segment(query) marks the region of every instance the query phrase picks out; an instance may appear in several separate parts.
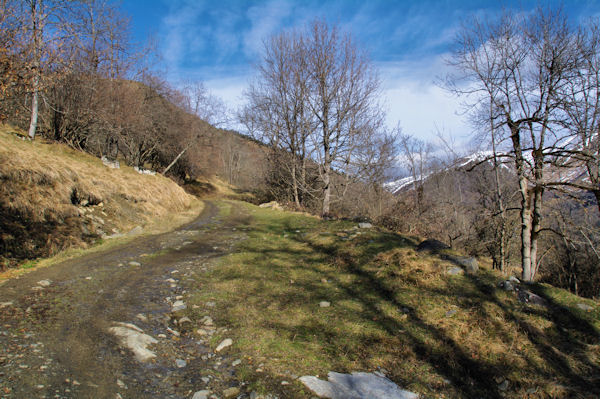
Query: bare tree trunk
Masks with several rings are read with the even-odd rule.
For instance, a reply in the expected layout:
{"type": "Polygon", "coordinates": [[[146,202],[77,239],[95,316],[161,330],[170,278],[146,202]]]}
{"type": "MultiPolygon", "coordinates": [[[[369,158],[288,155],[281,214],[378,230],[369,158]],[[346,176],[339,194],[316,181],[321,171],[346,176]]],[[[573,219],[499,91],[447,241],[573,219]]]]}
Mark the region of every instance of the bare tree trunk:
{"type": "Polygon", "coordinates": [[[511,131],[511,138],[513,145],[513,149],[515,156],[515,166],[517,174],[521,199],[520,209],[521,227],[521,254],[522,276],[523,281],[532,281],[533,277],[532,273],[531,252],[532,225],[531,216],[531,201],[529,197],[528,181],[525,175],[524,166],[524,162],[520,139],[520,128],[516,123],[509,122],[509,127],[511,131]]]}
{"type": "Polygon", "coordinates": [[[40,22],[41,15],[40,15],[42,4],[35,0],[30,1],[30,6],[33,40],[33,52],[34,60],[33,69],[34,73],[33,82],[32,93],[31,114],[29,130],[28,134],[31,139],[35,138],[38,120],[39,108],[39,96],[40,74],[40,54],[41,50],[40,29],[41,29],[40,22]]]}
{"type": "Polygon", "coordinates": [[[165,169],[162,173],[162,175],[165,175],[176,163],[184,154],[189,148],[190,148],[191,144],[187,146],[176,156],[176,157],[165,169]]]}
{"type": "MultiPolygon", "coordinates": [[[[497,153],[496,144],[495,139],[496,141],[495,126],[494,128],[493,118],[489,118],[492,143],[494,176],[495,180],[495,191],[496,201],[499,213],[500,220],[499,243],[499,256],[497,268],[504,273],[506,258],[505,244],[506,230],[506,215],[500,182],[497,153]]],[[[490,100],[490,115],[493,115],[493,104],[490,100]]]]}
{"type": "Polygon", "coordinates": [[[298,191],[298,183],[296,173],[296,160],[294,155],[292,154],[294,158],[292,165],[291,176],[292,174],[292,181],[293,187],[292,185],[293,191],[294,201],[297,207],[300,208],[300,203],[298,191]]]}
{"type": "Polygon", "coordinates": [[[31,114],[29,130],[28,134],[31,139],[35,138],[37,126],[39,110],[39,80],[38,76],[34,76],[33,86],[32,103],[31,110],[31,114]]]}
{"type": "Polygon", "coordinates": [[[330,164],[328,159],[329,157],[326,152],[326,160],[323,169],[323,175],[324,191],[322,211],[322,216],[329,216],[330,212],[331,191],[330,182],[330,164]]]}

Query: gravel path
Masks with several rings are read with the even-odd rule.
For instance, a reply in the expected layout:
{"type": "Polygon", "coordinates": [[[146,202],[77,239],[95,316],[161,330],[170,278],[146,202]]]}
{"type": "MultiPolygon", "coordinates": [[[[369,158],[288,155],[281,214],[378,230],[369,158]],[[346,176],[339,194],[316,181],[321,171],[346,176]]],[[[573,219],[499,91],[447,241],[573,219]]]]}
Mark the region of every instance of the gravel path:
{"type": "Polygon", "coordinates": [[[218,202],[207,202],[204,212],[192,223],[170,233],[141,238],[108,251],[89,255],[30,273],[0,285],[0,398],[191,398],[196,392],[205,391],[208,397],[245,397],[243,385],[236,377],[237,358],[226,349],[218,351],[211,349],[209,337],[213,333],[226,334],[226,329],[214,325],[210,317],[210,303],[196,313],[205,313],[204,319],[192,320],[185,316],[186,296],[192,290],[202,290],[194,284],[193,274],[208,271],[218,258],[230,252],[234,244],[246,236],[236,228],[236,216],[242,216],[243,210],[233,205],[231,213],[224,221],[218,217],[218,202]],[[148,337],[146,357],[135,351],[136,340],[143,335],[148,337]],[[204,337],[196,332],[202,326],[204,337]],[[128,338],[119,333],[138,337],[128,338]]]}

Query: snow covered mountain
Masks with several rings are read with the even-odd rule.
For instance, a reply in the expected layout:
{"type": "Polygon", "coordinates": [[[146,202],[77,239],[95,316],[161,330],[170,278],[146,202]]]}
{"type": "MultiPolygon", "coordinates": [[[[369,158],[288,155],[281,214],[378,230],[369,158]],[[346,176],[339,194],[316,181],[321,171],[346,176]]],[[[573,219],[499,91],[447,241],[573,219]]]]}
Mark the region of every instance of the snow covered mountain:
{"type": "MultiPolygon", "coordinates": [[[[487,162],[491,164],[493,157],[493,151],[479,151],[465,157],[457,159],[454,163],[440,170],[436,170],[427,173],[420,177],[416,177],[425,181],[434,174],[442,172],[442,171],[455,170],[472,166],[478,163],[487,162]]],[[[385,183],[384,186],[387,190],[395,194],[403,191],[412,189],[414,180],[413,176],[407,176],[396,180],[385,183]]]]}

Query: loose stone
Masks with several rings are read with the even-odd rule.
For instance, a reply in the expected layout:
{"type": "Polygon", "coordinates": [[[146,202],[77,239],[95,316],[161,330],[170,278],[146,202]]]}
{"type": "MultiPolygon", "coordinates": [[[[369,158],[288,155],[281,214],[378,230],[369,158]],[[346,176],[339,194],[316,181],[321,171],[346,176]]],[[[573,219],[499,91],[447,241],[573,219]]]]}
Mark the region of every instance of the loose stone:
{"type": "Polygon", "coordinates": [[[232,345],[232,343],[233,343],[231,339],[227,338],[220,343],[215,350],[215,352],[219,352],[224,349],[232,345]]]}

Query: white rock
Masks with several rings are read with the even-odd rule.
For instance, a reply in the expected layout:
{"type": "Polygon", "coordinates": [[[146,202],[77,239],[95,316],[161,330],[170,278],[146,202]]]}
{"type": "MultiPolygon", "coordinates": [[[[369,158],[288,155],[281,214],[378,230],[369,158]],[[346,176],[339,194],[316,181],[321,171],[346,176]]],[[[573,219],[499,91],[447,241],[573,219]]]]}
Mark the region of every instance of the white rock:
{"type": "Polygon", "coordinates": [[[215,350],[215,352],[219,352],[224,349],[232,345],[232,343],[233,343],[231,339],[227,338],[220,343],[215,350]]]}
{"type": "Polygon", "coordinates": [[[350,374],[345,374],[329,372],[328,377],[329,381],[321,380],[313,376],[304,376],[300,378],[300,381],[317,395],[321,397],[333,399],[360,399],[367,398],[390,399],[415,399],[419,396],[414,393],[400,389],[397,385],[387,378],[375,375],[371,373],[357,372],[350,374]]]}
{"type": "Polygon", "coordinates": [[[1,302],[0,304],[0,308],[9,307],[7,306],[12,306],[13,304],[13,302],[11,301],[7,302],[1,302]]]}
{"type": "Polygon", "coordinates": [[[146,315],[140,313],[136,315],[136,318],[143,322],[148,322],[148,320],[147,316],[144,316],[146,315]]]}
{"type": "Polygon", "coordinates": [[[146,334],[138,327],[129,323],[115,323],[115,325],[107,330],[118,338],[121,345],[129,349],[133,352],[136,359],[141,362],[145,362],[155,357],[157,355],[146,347],[149,345],[159,342],[154,338],[146,334]]]}
{"type": "Polygon", "coordinates": [[[180,319],[179,320],[179,324],[187,323],[191,323],[191,319],[189,317],[185,316],[180,319]]]}
{"type": "Polygon", "coordinates": [[[40,280],[42,281],[38,281],[37,284],[42,287],[46,287],[50,286],[51,282],[50,280],[40,280]]]}
{"type": "Polygon", "coordinates": [[[136,266],[141,266],[141,263],[135,261],[131,261],[127,263],[131,266],[133,266],[138,267],[136,266]]]}
{"type": "Polygon", "coordinates": [[[192,398],[193,399],[208,399],[208,398],[211,393],[211,391],[209,390],[203,390],[195,393],[194,394],[192,398]]]}
{"type": "Polygon", "coordinates": [[[172,330],[172,329],[168,327],[166,328],[168,332],[169,332],[177,337],[179,337],[181,335],[178,331],[174,330],[172,330]]]}
{"type": "Polygon", "coordinates": [[[176,365],[178,368],[182,368],[186,367],[187,363],[185,360],[180,359],[176,359],[176,365]]]}
{"type": "Polygon", "coordinates": [[[575,306],[581,310],[590,312],[591,311],[595,309],[591,306],[584,303],[579,303],[575,306]]]}
{"type": "Polygon", "coordinates": [[[238,359],[232,362],[232,366],[235,367],[241,364],[242,360],[241,362],[241,359],[238,359]]]}
{"type": "Polygon", "coordinates": [[[374,226],[370,223],[359,223],[358,227],[361,228],[365,229],[370,228],[371,228],[374,226]]]}
{"type": "Polygon", "coordinates": [[[330,307],[331,305],[331,303],[327,301],[321,301],[319,304],[320,307],[330,307]]]}
{"type": "Polygon", "coordinates": [[[173,303],[171,312],[175,312],[186,309],[186,306],[184,302],[180,300],[178,300],[173,303]]]}

